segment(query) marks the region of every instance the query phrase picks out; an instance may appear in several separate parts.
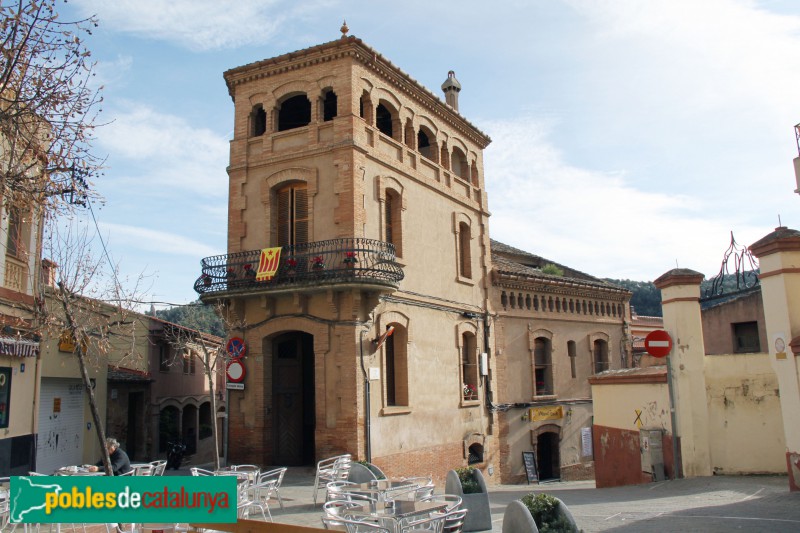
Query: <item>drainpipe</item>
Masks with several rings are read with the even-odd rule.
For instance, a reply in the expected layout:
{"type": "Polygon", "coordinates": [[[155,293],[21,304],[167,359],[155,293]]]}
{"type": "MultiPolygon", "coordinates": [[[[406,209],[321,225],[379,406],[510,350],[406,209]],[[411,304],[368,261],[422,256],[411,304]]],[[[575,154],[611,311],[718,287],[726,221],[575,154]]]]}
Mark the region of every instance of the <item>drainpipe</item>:
{"type": "Polygon", "coordinates": [[[371,431],[370,398],[370,386],[369,377],[364,364],[363,337],[364,333],[369,329],[362,329],[360,333],[360,357],[361,367],[364,379],[365,405],[365,457],[367,462],[371,463],[371,431]]]}

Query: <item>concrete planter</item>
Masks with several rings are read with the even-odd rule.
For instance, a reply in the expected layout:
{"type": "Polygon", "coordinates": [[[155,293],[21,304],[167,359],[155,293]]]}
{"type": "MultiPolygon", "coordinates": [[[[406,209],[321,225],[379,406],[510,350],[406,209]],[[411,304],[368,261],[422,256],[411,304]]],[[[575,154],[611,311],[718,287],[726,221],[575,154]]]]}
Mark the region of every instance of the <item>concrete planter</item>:
{"type": "Polygon", "coordinates": [[[487,531],[492,529],[491,515],[489,503],[488,492],[482,473],[477,469],[472,473],[480,489],[479,493],[464,494],[463,488],[458,475],[455,470],[451,470],[447,473],[445,489],[445,494],[454,494],[462,497],[462,508],[468,509],[462,531],[466,532],[481,531],[487,531]]]}
{"type": "Polygon", "coordinates": [[[363,483],[378,479],[384,479],[386,476],[378,467],[372,464],[365,465],[357,462],[352,462],[348,477],[348,481],[356,483],[363,483]]]}
{"type": "MultiPolygon", "coordinates": [[[[502,533],[538,533],[539,530],[527,506],[519,500],[515,500],[508,505],[504,513],[502,529],[502,533]]],[[[556,498],[558,501],[558,509],[559,513],[565,516],[575,532],[579,531],[573,516],[566,505],[560,499],[556,498]]]]}

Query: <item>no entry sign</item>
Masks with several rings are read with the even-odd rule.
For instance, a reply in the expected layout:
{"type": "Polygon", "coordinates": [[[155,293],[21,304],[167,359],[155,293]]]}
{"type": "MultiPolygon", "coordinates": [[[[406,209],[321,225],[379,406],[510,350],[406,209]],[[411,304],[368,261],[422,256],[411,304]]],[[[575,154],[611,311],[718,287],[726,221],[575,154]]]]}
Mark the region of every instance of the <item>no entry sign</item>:
{"type": "Polygon", "coordinates": [[[665,357],[671,352],[673,344],[670,336],[665,330],[655,330],[648,334],[645,339],[645,350],[651,355],[655,357],[665,357]]]}
{"type": "Polygon", "coordinates": [[[245,368],[243,364],[240,360],[236,359],[228,363],[226,370],[227,378],[228,383],[240,383],[244,380],[245,372],[245,368]]]}

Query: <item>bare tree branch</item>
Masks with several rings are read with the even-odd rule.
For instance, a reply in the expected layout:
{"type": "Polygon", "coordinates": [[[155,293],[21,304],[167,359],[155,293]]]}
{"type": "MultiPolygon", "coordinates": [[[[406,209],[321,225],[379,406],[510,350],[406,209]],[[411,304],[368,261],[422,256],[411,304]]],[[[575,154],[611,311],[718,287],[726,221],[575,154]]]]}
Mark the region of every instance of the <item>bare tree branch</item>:
{"type": "Polygon", "coordinates": [[[98,24],[95,18],[72,21],[61,21],[56,10],[56,0],[0,0],[0,151],[2,155],[0,169],[0,195],[8,204],[26,211],[35,206],[42,208],[46,213],[71,209],[98,197],[92,189],[92,180],[99,175],[102,161],[93,154],[90,146],[101,102],[100,89],[91,87],[94,65],[84,40],[98,24]]]}

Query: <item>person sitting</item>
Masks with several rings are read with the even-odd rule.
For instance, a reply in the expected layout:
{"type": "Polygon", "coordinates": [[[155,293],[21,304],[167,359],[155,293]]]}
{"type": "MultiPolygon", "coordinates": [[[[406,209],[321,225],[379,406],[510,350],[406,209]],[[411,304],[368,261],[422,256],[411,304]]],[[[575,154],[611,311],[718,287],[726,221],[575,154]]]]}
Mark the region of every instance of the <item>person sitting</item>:
{"type": "MultiPolygon", "coordinates": [[[[117,440],[113,438],[106,438],[106,448],[109,454],[112,471],[115,476],[126,474],[132,470],[132,469],[128,455],[123,450],[119,448],[119,444],[117,440]]],[[[88,470],[92,472],[98,472],[103,465],[103,461],[101,460],[94,466],[89,467],[88,470]]]]}

